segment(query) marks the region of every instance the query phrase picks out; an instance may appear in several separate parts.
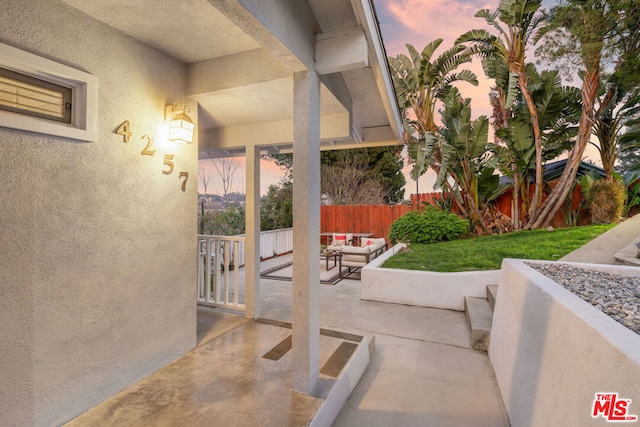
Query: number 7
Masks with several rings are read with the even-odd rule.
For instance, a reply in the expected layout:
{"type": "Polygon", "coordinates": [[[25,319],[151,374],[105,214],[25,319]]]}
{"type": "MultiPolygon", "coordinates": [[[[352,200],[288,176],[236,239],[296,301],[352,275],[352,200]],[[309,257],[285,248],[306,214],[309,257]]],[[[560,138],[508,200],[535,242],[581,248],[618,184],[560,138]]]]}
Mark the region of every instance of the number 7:
{"type": "Polygon", "coordinates": [[[180,178],[184,178],[184,180],[182,183],[181,187],[182,191],[186,191],[186,185],[188,180],[188,176],[189,176],[188,172],[180,172],[179,177],[180,178]]]}

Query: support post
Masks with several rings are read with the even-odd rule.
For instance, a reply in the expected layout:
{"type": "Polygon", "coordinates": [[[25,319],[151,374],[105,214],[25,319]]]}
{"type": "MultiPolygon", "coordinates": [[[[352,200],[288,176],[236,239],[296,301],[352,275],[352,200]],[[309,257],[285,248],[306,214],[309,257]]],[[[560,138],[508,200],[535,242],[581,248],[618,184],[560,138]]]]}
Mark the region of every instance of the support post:
{"type": "Polygon", "coordinates": [[[293,236],[292,325],[293,391],[307,395],[311,394],[316,387],[319,377],[319,308],[320,266],[319,259],[320,237],[320,80],[314,71],[294,72],[294,122],[293,163],[295,167],[295,177],[293,181],[293,236]]]}
{"type": "Polygon", "coordinates": [[[260,148],[256,146],[247,146],[246,151],[246,192],[245,215],[245,297],[245,317],[250,318],[259,318],[260,308],[260,189],[260,148]]]}

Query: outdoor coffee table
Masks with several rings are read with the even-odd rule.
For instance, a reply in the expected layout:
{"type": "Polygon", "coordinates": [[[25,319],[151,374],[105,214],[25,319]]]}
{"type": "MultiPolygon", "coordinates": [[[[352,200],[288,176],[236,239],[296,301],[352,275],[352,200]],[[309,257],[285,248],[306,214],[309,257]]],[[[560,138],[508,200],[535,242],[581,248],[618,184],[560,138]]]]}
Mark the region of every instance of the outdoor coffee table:
{"type": "Polygon", "coordinates": [[[328,271],[337,266],[338,262],[338,258],[342,255],[339,251],[328,251],[320,254],[321,259],[325,259],[326,265],[326,271],[328,271]],[[329,267],[329,260],[333,258],[333,266],[329,267]]]}

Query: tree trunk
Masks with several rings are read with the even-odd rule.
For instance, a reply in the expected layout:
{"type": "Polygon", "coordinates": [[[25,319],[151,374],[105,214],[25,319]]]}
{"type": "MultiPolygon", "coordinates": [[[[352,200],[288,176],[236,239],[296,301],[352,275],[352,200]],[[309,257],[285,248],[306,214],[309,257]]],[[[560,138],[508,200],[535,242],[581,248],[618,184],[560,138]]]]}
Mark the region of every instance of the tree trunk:
{"type": "Polygon", "coordinates": [[[534,140],[536,151],[536,170],[534,192],[533,197],[530,203],[528,215],[528,222],[526,228],[535,218],[538,214],[538,209],[541,203],[543,179],[542,156],[542,143],[537,110],[536,106],[531,93],[528,88],[528,77],[524,69],[519,72],[518,79],[521,91],[525,99],[531,118],[534,136],[534,140]]]}
{"type": "Polygon", "coordinates": [[[617,124],[612,115],[612,111],[603,116],[603,111],[612,101],[616,92],[616,85],[610,85],[605,95],[601,101],[593,119],[598,121],[598,130],[597,134],[599,141],[599,150],[604,171],[609,179],[613,176],[614,167],[617,157],[616,130],[617,124]]]}
{"type": "MultiPolygon", "coordinates": [[[[465,210],[463,205],[462,204],[458,199],[456,196],[455,192],[450,183],[445,178],[444,182],[444,186],[445,185],[452,196],[457,208],[459,209],[462,214],[465,214],[465,210]]],[[[437,174],[439,174],[440,168],[439,166],[433,164],[429,167],[437,174]]]]}
{"type": "Polygon", "coordinates": [[[473,213],[478,219],[480,226],[485,234],[486,235],[490,235],[494,234],[493,232],[487,225],[482,214],[479,209],[478,205],[470,194],[466,193],[465,195],[467,199],[469,205],[473,213]]]}
{"type": "Polygon", "coordinates": [[[530,219],[531,226],[528,228],[539,228],[548,226],[555,215],[562,205],[570,191],[575,178],[584,152],[590,139],[594,116],[594,107],[598,92],[600,80],[600,73],[598,67],[585,74],[582,90],[583,109],[581,115],[576,143],[569,157],[565,168],[556,186],[541,207],[540,215],[534,220],[530,219]]]}
{"type": "Polygon", "coordinates": [[[519,175],[517,169],[517,164],[513,163],[512,165],[513,177],[513,191],[512,189],[513,197],[513,208],[512,206],[513,216],[512,222],[514,229],[519,230],[520,228],[520,222],[519,215],[520,211],[519,194],[520,189],[519,188],[520,185],[519,180],[519,175]]]}

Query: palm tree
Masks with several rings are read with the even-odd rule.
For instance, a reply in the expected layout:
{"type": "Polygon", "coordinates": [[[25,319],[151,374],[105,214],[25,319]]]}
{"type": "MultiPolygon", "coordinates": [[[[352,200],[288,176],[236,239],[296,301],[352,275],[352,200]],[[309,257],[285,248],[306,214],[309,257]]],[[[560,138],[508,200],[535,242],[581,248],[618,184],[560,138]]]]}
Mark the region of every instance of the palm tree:
{"type": "MultiPolygon", "coordinates": [[[[551,18],[544,30],[540,33],[543,37],[549,33],[542,51],[551,59],[564,58],[567,62],[577,64],[581,69],[582,84],[581,93],[582,107],[575,144],[568,157],[565,168],[555,187],[545,200],[536,218],[530,218],[528,226],[534,228],[547,226],[561,206],[571,190],[584,152],[589,142],[592,132],[592,128],[596,115],[595,105],[599,92],[601,79],[600,74],[602,65],[606,57],[622,59],[619,55],[619,41],[626,25],[635,25],[640,12],[635,1],[587,0],[568,0],[552,9],[551,18]],[[635,2],[634,19],[629,18],[625,9],[635,2]]],[[[621,60],[616,64],[616,68],[625,62],[621,60]]],[[[603,105],[609,104],[606,100],[603,105]]]]}
{"type": "MultiPolygon", "coordinates": [[[[614,93],[609,102],[605,104],[607,97],[601,104],[597,111],[592,131],[598,140],[598,144],[590,143],[598,149],[602,163],[603,169],[610,179],[613,175],[614,167],[619,154],[622,148],[618,141],[622,130],[629,124],[633,124],[633,120],[638,118],[640,114],[640,91],[637,87],[632,90],[625,90],[623,86],[619,86],[612,92],[614,93]]],[[[610,93],[607,89],[606,94],[610,93]]],[[[610,81],[609,84],[615,84],[610,81]]]]}
{"type": "MultiPolygon", "coordinates": [[[[471,213],[471,220],[480,226],[484,234],[492,234],[492,230],[488,226],[481,212],[480,183],[480,178],[493,175],[494,168],[487,172],[487,150],[489,121],[484,115],[471,122],[471,115],[470,98],[462,99],[459,90],[454,87],[449,92],[444,101],[444,108],[442,112],[443,126],[440,132],[443,138],[442,143],[442,164],[436,185],[441,187],[450,175],[458,186],[466,204],[471,213]]],[[[497,185],[497,175],[495,180],[497,185]]]]}
{"type": "Polygon", "coordinates": [[[620,137],[618,141],[620,147],[618,155],[620,161],[618,165],[618,171],[622,173],[627,173],[634,172],[639,174],[638,177],[640,177],[640,118],[639,118],[627,123],[628,127],[620,137]]]}
{"type": "MultiPolygon", "coordinates": [[[[543,149],[542,156],[543,163],[552,159],[569,149],[577,131],[575,124],[580,111],[579,89],[571,87],[563,87],[557,71],[544,71],[539,74],[533,65],[529,64],[527,71],[533,96],[537,100],[536,108],[539,119],[543,149]]],[[[522,204],[522,210],[526,213],[531,202],[529,178],[530,171],[536,170],[533,155],[535,150],[529,112],[520,95],[511,110],[507,126],[495,129],[497,143],[491,147],[497,161],[497,165],[501,172],[513,180],[514,203],[512,208],[515,219],[518,215],[520,210],[519,199],[522,204]]]]}
{"type": "Polygon", "coordinates": [[[507,65],[509,72],[507,83],[508,90],[505,99],[507,105],[515,100],[517,89],[522,93],[530,114],[536,155],[535,160],[536,171],[533,201],[530,205],[529,218],[535,218],[541,201],[543,180],[542,165],[542,156],[543,148],[537,108],[529,86],[528,76],[526,70],[526,51],[528,43],[545,17],[538,12],[541,5],[541,0],[501,0],[496,11],[491,13],[488,9],[482,9],[476,13],[476,17],[484,18],[487,23],[498,31],[498,37],[485,30],[471,30],[459,37],[455,44],[471,43],[472,51],[484,58],[494,58],[507,65]]]}
{"type": "Polygon", "coordinates": [[[399,105],[404,118],[404,135],[405,141],[409,146],[409,152],[415,163],[412,172],[412,178],[416,179],[427,171],[428,166],[439,172],[438,162],[441,156],[437,139],[438,127],[435,122],[435,115],[436,103],[444,98],[452,88],[451,83],[458,81],[464,81],[477,86],[478,82],[476,75],[469,70],[455,71],[460,65],[471,62],[471,58],[463,46],[456,46],[444,52],[439,56],[432,60],[434,53],[442,43],[443,39],[436,39],[426,45],[420,54],[410,43],[406,45],[410,56],[400,54],[393,58],[388,59],[399,105]]]}

